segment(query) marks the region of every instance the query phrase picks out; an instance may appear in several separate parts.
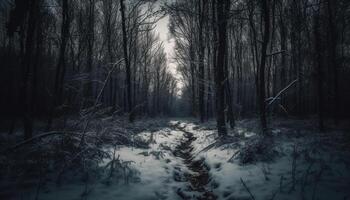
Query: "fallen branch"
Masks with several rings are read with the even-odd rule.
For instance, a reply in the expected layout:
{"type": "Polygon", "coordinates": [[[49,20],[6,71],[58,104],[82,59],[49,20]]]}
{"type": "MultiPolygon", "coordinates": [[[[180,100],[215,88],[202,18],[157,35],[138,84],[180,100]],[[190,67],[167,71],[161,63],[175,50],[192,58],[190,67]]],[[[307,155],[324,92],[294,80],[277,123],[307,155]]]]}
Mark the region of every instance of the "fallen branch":
{"type": "Polygon", "coordinates": [[[287,90],[294,84],[299,80],[297,79],[296,79],[293,81],[283,89],[274,97],[272,99],[270,98],[267,100],[271,99],[268,104],[268,107],[272,105],[276,99],[278,99],[281,94],[287,90]]]}
{"type": "Polygon", "coordinates": [[[53,135],[57,135],[70,134],[79,134],[75,132],[61,131],[51,131],[49,132],[43,133],[35,136],[29,139],[23,141],[9,148],[4,151],[5,152],[12,150],[14,150],[20,147],[21,146],[34,142],[36,140],[53,135]]]}

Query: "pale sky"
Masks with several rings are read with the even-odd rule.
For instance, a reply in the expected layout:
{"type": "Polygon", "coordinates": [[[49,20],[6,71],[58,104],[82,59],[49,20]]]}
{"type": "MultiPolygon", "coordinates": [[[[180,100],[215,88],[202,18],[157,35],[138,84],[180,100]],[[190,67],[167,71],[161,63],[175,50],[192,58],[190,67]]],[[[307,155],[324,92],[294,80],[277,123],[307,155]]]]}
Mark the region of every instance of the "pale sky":
{"type": "Polygon", "coordinates": [[[160,35],[159,36],[160,40],[163,42],[164,46],[165,53],[167,54],[167,63],[169,71],[178,79],[178,83],[177,86],[179,89],[181,88],[183,84],[181,82],[180,75],[181,74],[177,73],[176,66],[177,68],[176,63],[173,62],[174,51],[175,45],[174,39],[170,38],[168,26],[169,20],[169,16],[165,16],[164,18],[160,19],[157,23],[155,28],[155,32],[160,35]]]}
{"type": "Polygon", "coordinates": [[[171,63],[174,53],[174,49],[175,45],[174,40],[170,38],[169,34],[168,25],[169,20],[169,16],[165,16],[164,18],[160,19],[157,23],[155,28],[155,32],[160,35],[159,36],[160,40],[163,42],[164,46],[165,53],[167,54],[167,57],[169,68],[171,71],[171,72],[176,74],[176,65],[173,63],[171,63]]]}

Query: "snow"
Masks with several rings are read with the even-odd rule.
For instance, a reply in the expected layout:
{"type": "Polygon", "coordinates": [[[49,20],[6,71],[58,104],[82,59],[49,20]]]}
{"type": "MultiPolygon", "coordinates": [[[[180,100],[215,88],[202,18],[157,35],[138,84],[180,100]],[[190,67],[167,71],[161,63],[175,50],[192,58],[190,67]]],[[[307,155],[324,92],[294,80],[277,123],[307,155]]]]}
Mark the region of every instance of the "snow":
{"type": "MultiPolygon", "coordinates": [[[[93,191],[88,195],[88,199],[109,199],[114,198],[127,200],[128,199],[142,200],[153,199],[181,199],[176,193],[177,189],[185,187],[185,183],[177,182],[173,180],[174,169],[179,168],[185,171],[184,168],[179,159],[173,156],[170,150],[174,149],[177,143],[182,137],[182,132],[172,130],[168,128],[167,128],[154,132],[146,131],[141,133],[137,136],[147,141],[152,140],[149,149],[141,149],[133,147],[118,146],[116,153],[116,157],[123,161],[133,161],[130,165],[137,177],[127,182],[125,180],[121,181],[117,181],[107,186],[103,183],[100,182],[93,186],[93,191]]],[[[62,199],[76,199],[80,197],[85,186],[83,185],[72,184],[59,188],[51,187],[49,192],[39,195],[43,199],[57,199],[57,197],[65,197],[62,199]]],[[[106,160],[102,166],[106,165],[111,160],[106,160]]],[[[124,179],[124,177],[115,177],[115,179],[124,179]]],[[[110,152],[113,152],[113,147],[110,147],[110,152]]]]}
{"type": "MultiPolygon", "coordinates": [[[[218,195],[220,199],[251,199],[249,192],[243,185],[241,179],[245,182],[255,199],[345,199],[350,197],[350,171],[349,165],[343,162],[343,158],[350,158],[350,152],[341,152],[334,149],[334,146],[316,143],[318,139],[317,135],[310,136],[310,130],[303,130],[306,137],[294,138],[289,138],[283,135],[283,133],[293,131],[282,126],[272,130],[273,134],[278,135],[275,140],[275,149],[281,155],[270,162],[258,162],[246,165],[241,165],[237,159],[232,162],[227,162],[236,152],[238,148],[223,146],[209,149],[208,151],[200,152],[197,158],[205,158],[205,162],[210,166],[210,171],[212,178],[212,182],[216,182],[218,187],[214,189],[214,193],[218,195]],[[294,145],[299,153],[296,163],[296,178],[295,189],[292,191],[292,168],[294,145]],[[311,164],[303,158],[305,153],[310,155],[314,161],[311,170],[307,172],[311,164]],[[323,169],[324,171],[318,181],[317,176],[323,169]],[[309,177],[307,178],[305,183],[301,182],[305,179],[307,173],[309,177]],[[304,184],[305,192],[301,192],[304,184]],[[318,149],[312,149],[313,144],[318,149]]],[[[199,129],[193,124],[189,124],[187,130],[195,133],[197,138],[195,151],[199,151],[210,144],[215,141],[212,131],[199,129]]],[[[230,132],[244,133],[245,138],[255,137],[258,135],[242,127],[238,127],[230,132]]]]}
{"type": "MultiPolygon", "coordinates": [[[[107,179],[106,172],[101,176],[105,178],[91,180],[87,185],[78,180],[66,183],[59,187],[53,184],[49,184],[39,193],[39,199],[112,199],[126,200],[131,199],[162,199],[173,200],[182,199],[180,194],[184,194],[190,199],[201,196],[201,192],[189,189],[190,185],[187,175],[195,173],[185,164],[185,159],[173,155],[176,148],[184,139],[185,131],[192,133],[196,139],[191,143],[193,160],[203,160],[209,171],[210,182],[205,186],[206,190],[213,192],[218,199],[228,200],[239,199],[252,199],[251,194],[256,199],[284,199],[288,200],[299,199],[345,199],[350,197],[350,171],[349,150],[346,146],[347,142],[343,140],[344,132],[337,130],[324,134],[317,133],[312,129],[308,129],[305,124],[294,121],[279,121],[273,124],[272,132],[274,136],[272,151],[274,155],[271,160],[257,159],[243,165],[238,155],[253,141],[259,139],[255,120],[242,120],[237,122],[237,127],[233,130],[229,130],[231,141],[219,145],[215,128],[215,122],[211,121],[201,125],[190,119],[169,120],[167,125],[161,128],[154,128],[155,123],[145,124],[144,130],[134,136],[134,140],[143,141],[149,144],[149,148],[144,148],[121,145],[116,146],[115,157],[120,165],[111,178],[107,179]],[[90,191],[85,196],[86,191],[90,191]]],[[[98,167],[103,168],[109,167],[110,159],[105,159],[98,167]]],[[[112,155],[114,152],[114,146],[105,146],[112,155]]]]}

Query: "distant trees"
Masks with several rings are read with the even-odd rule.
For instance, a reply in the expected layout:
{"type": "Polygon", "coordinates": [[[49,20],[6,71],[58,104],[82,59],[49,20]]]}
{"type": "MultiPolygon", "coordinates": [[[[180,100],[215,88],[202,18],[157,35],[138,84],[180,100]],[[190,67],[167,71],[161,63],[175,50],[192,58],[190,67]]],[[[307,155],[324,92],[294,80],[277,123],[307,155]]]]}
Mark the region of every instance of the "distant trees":
{"type": "MultiPolygon", "coordinates": [[[[349,63],[350,32],[349,13],[350,3],[346,0],[298,0],[249,0],[245,1],[219,0],[212,1],[198,0],[177,0],[164,5],[170,19],[169,30],[175,42],[175,53],[174,57],[183,81],[182,100],[186,100],[191,114],[203,122],[212,117],[216,117],[220,134],[225,135],[227,122],[233,129],[236,118],[259,115],[262,133],[268,133],[269,116],[276,115],[304,117],[315,114],[319,117],[319,129],[325,128],[325,118],[333,118],[335,122],[342,117],[348,117],[350,112],[349,63]]],[[[124,1],[102,0],[57,0],[53,1],[35,0],[31,1],[13,0],[11,7],[10,0],[1,2],[0,47],[1,68],[0,77],[0,113],[3,117],[12,116],[10,133],[17,119],[22,119],[26,139],[32,136],[34,119],[43,118],[48,119],[49,128],[53,119],[73,114],[96,105],[110,108],[112,113],[119,115],[127,114],[131,122],[138,115],[155,115],[169,112],[174,105],[174,100],[177,93],[176,80],[169,72],[163,45],[152,30],[160,16],[155,2],[147,0],[124,1]]]]}
{"type": "Polygon", "coordinates": [[[349,54],[347,50],[349,46],[349,12],[350,2],[343,0],[330,1],[308,0],[295,1],[291,0],[277,1],[273,0],[223,1],[213,1],[206,3],[200,0],[177,0],[167,6],[170,17],[170,27],[172,31],[172,35],[176,41],[176,55],[179,71],[183,76],[185,85],[183,94],[188,100],[192,108],[193,115],[203,121],[212,115],[210,111],[214,108],[219,128],[226,126],[222,121],[229,122],[233,128],[235,118],[259,114],[262,133],[268,133],[268,116],[276,115],[305,117],[316,113],[319,117],[319,128],[323,130],[323,122],[325,117],[332,117],[336,120],[341,116],[348,116],[350,108],[346,102],[350,100],[350,89],[344,85],[350,84],[348,77],[350,73],[347,65],[349,61],[349,54]],[[224,118],[222,114],[224,109],[224,118]],[[224,3],[225,7],[221,8],[224,3]]]}
{"type": "Polygon", "coordinates": [[[52,128],[54,119],[76,113],[94,106],[110,108],[112,113],[119,115],[127,114],[131,122],[136,115],[147,115],[170,114],[176,94],[177,82],[168,70],[166,57],[163,45],[155,34],[154,27],[160,16],[160,11],[155,8],[154,2],[143,0],[129,2],[106,0],[97,1],[67,0],[43,1],[44,0],[26,1],[16,0],[13,7],[6,5],[0,7],[3,8],[0,35],[1,40],[0,47],[1,68],[0,79],[11,76],[6,84],[0,86],[0,92],[6,92],[5,96],[1,95],[1,116],[5,117],[11,114],[14,120],[22,117],[24,124],[25,138],[31,138],[33,129],[33,122],[35,118],[48,118],[48,129],[52,128]]]}

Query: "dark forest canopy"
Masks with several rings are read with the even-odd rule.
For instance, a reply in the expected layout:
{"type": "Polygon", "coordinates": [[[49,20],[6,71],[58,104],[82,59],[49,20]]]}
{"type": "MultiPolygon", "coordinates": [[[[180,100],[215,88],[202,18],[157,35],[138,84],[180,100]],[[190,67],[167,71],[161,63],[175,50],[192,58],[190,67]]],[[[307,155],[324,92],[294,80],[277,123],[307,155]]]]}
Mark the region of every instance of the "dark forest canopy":
{"type": "Polygon", "coordinates": [[[350,3],[346,0],[265,0],[261,1],[251,0],[216,0],[211,1],[199,0],[178,0],[174,1],[126,0],[7,0],[1,2],[0,47],[1,69],[0,99],[1,117],[9,121],[10,133],[17,122],[23,121],[26,138],[32,137],[33,121],[37,119],[46,121],[49,131],[55,118],[77,114],[87,108],[109,108],[111,113],[122,115],[126,114],[131,122],[141,116],[173,115],[181,113],[197,117],[203,122],[213,117],[217,118],[219,133],[226,134],[226,121],[231,127],[235,127],[235,119],[259,115],[262,131],[267,133],[269,116],[293,116],[301,118],[317,115],[319,120],[319,128],[323,129],[325,119],[332,119],[336,122],[341,119],[349,117],[350,88],[349,49],[350,45],[349,26],[350,3]],[[169,36],[175,40],[174,58],[181,81],[170,72],[164,46],[154,30],[158,20],[165,16],[169,16],[169,36]]]}

